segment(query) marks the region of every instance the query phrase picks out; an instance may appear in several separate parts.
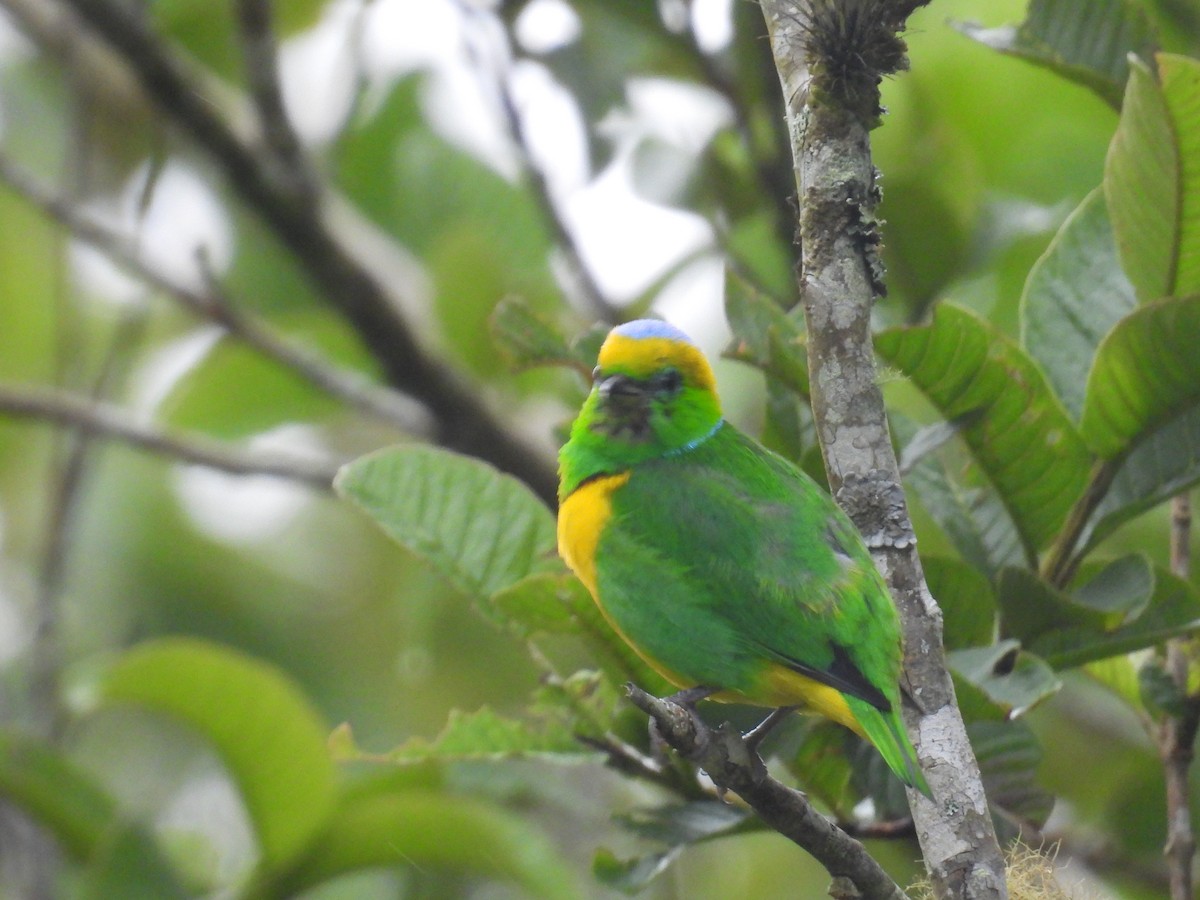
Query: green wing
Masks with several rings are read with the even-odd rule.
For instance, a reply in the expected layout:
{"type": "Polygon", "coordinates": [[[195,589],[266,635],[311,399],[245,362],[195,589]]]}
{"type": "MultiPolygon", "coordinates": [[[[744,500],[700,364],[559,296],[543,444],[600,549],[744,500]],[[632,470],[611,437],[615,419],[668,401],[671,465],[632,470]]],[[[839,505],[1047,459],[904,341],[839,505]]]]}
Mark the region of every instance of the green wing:
{"type": "Polygon", "coordinates": [[[636,466],[628,483],[615,494],[613,512],[598,549],[600,589],[606,607],[629,637],[663,665],[697,682],[748,691],[764,660],[777,661],[882,710],[897,708],[900,630],[894,607],[857,531],[827,494],[799,470],[727,425],[696,450],[636,466]]]}

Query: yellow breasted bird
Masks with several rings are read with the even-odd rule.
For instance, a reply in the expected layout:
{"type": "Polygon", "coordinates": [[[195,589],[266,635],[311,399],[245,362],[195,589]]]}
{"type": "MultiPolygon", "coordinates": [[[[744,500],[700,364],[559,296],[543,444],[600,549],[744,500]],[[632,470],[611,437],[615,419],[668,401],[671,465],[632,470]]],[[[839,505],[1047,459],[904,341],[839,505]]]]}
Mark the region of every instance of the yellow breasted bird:
{"type": "Polygon", "coordinates": [[[602,345],[591,391],[560,454],[558,550],[591,593],[610,625],[655,669],[680,689],[710,688],[714,699],[768,707],[801,707],[833,719],[872,742],[902,782],[930,795],[900,715],[901,628],[891,597],[854,525],[807,474],[723,421],[710,363],[684,333],[662,321],[638,320],[614,328],[602,345]]]}

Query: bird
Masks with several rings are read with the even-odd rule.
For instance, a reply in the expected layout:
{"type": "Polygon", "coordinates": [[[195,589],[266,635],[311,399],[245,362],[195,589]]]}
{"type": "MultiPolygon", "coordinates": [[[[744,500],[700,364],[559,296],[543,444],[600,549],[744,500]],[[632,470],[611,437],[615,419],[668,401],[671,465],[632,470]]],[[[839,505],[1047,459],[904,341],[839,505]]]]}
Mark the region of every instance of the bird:
{"type": "Polygon", "coordinates": [[[661,320],[640,319],[613,327],[600,348],[591,388],[559,454],[558,552],[586,588],[613,630],[690,702],[703,698],[779,710],[793,707],[832,719],[871,742],[903,784],[932,796],[901,718],[902,632],[897,610],[858,530],[825,490],[793,464],[724,420],[713,371],[704,353],[683,331],[661,320]]]}

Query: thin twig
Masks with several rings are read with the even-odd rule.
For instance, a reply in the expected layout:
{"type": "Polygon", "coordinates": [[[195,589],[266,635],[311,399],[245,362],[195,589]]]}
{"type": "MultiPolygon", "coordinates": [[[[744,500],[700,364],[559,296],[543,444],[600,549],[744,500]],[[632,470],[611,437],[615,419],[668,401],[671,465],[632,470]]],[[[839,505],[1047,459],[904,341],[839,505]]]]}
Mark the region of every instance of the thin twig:
{"type": "MultiPolygon", "coordinates": [[[[1200,698],[1189,691],[1190,638],[1176,638],[1167,642],[1166,670],[1181,700],[1179,709],[1166,711],[1160,728],[1159,749],[1164,768],[1168,836],[1164,849],[1168,870],[1172,900],[1193,900],[1193,862],[1196,850],[1196,841],[1191,820],[1190,770],[1194,757],[1194,747],[1200,724],[1200,698]]],[[[1192,518],[1190,496],[1185,492],[1173,498],[1171,506],[1170,564],[1173,574],[1186,579],[1190,574],[1190,543],[1192,518]]]]}
{"type": "Polygon", "coordinates": [[[397,392],[372,382],[361,373],[337,368],[315,352],[286,340],[257,318],[236,308],[228,299],[213,277],[202,250],[198,252],[202,271],[207,281],[208,293],[203,293],[163,275],[140,257],[126,236],[89,215],[73,203],[58,197],[0,152],[0,179],[48,216],[61,224],[76,238],[94,247],[116,264],[149,286],[169,296],[196,315],[215,322],[232,336],[293,371],[313,385],[350,406],[411,433],[421,434],[426,429],[417,403],[397,392]]]}
{"type": "Polygon", "coordinates": [[[298,482],[328,492],[340,465],[337,461],[316,459],[312,456],[266,450],[250,451],[239,450],[199,435],[182,435],[140,424],[112,404],[99,402],[60,390],[34,385],[0,384],[0,414],[35,419],[83,429],[96,435],[121,441],[146,451],[237,475],[268,475],[298,482]]]}
{"type": "Polygon", "coordinates": [[[62,0],[73,9],[126,61],[146,95],[214,160],[240,198],[263,219],[323,293],[325,300],[344,317],[379,363],[388,382],[426,403],[437,424],[436,441],[448,448],[484,459],[526,482],[548,504],[555,503],[557,479],[551,460],[535,451],[488,407],[476,388],[445,362],[425,350],[400,314],[399,299],[379,273],[367,265],[352,246],[330,228],[321,205],[303,202],[277,186],[262,158],[233,131],[162,40],[149,29],[143,18],[113,0],[62,0]]]}
{"type": "MultiPolygon", "coordinates": [[[[550,187],[547,176],[533,153],[525,123],[512,89],[512,65],[486,61],[468,44],[468,52],[477,69],[488,78],[498,97],[505,127],[518,153],[528,186],[556,245],[566,261],[573,284],[590,313],[600,321],[614,324],[620,321],[620,312],[605,296],[586,261],[550,187]]],[[[458,0],[457,5],[466,19],[483,15],[468,3],[458,0]]]]}
{"type": "Polygon", "coordinates": [[[737,731],[726,724],[714,731],[708,728],[693,712],[669,700],[658,699],[631,684],[625,688],[633,703],[653,718],[661,735],[677,752],[703,769],[721,791],[733,791],[754,810],[764,822],[803,848],[821,863],[835,880],[847,879],[859,893],[846,896],[860,896],[866,900],[905,900],[903,891],[867,852],[863,845],[813,809],[804,794],[786,786],[769,775],[763,762],[751,749],[737,731]]]}
{"type": "Polygon", "coordinates": [[[315,200],[316,186],[299,140],[287,116],[279,79],[276,39],[272,25],[272,0],[238,0],[236,7],[245,67],[250,93],[255,105],[264,142],[276,162],[282,189],[309,201],[315,200]]]}

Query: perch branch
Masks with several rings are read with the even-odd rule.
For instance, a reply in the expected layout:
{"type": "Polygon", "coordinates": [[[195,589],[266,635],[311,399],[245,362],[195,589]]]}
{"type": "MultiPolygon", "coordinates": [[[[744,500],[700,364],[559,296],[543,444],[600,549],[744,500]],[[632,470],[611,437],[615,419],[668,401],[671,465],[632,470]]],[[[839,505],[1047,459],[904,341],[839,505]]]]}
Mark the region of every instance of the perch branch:
{"type": "Polygon", "coordinates": [[[269,475],[294,481],[329,492],[339,464],[330,460],[319,460],[307,455],[262,451],[244,451],[195,435],[179,435],[138,423],[117,407],[39,385],[0,385],[0,414],[41,420],[77,428],[84,432],[117,440],[156,454],[238,475],[269,475]]]}
{"type": "Polygon", "coordinates": [[[526,482],[548,504],[554,503],[557,481],[552,463],[501,423],[472,386],[453,369],[421,347],[399,310],[399,301],[383,278],[356,255],[355,249],[329,227],[321,202],[312,203],[281,189],[270,174],[272,168],[223,119],[161,39],[149,29],[145,17],[115,0],[63,0],[122,57],[144,92],[178,128],[205,150],[243,201],[260,216],[320,290],[327,302],[343,316],[379,363],[388,382],[425,403],[438,425],[435,440],[444,446],[486,460],[526,482]]]}
{"type": "Polygon", "coordinates": [[[770,826],[803,848],[821,863],[835,880],[834,896],[859,896],[867,900],[904,900],[904,892],[867,852],[860,842],[846,834],[828,819],[816,812],[803,794],[770,777],[762,761],[738,732],[727,723],[715,731],[710,729],[689,710],[667,699],[658,699],[631,684],[625,688],[633,703],[653,718],[662,737],[678,752],[704,770],[719,789],[736,793],[770,826]],[[842,879],[854,887],[841,884],[842,879]]]}
{"type": "Polygon", "coordinates": [[[802,250],[799,285],[807,328],[813,412],[832,492],[862,531],[898,605],[905,629],[905,688],[919,709],[905,712],[935,803],[908,791],[916,829],[937,897],[999,900],[1007,896],[1003,858],[996,839],[983,786],[944,661],[941,612],[926,586],[892,446],[873,356],[869,315],[875,298],[884,291],[875,206],[880,198],[868,135],[880,115],[878,85],[881,78],[906,67],[905,46],[898,35],[917,3],[882,0],[762,0],[784,96],[800,205],[799,231],[802,250]]]}

